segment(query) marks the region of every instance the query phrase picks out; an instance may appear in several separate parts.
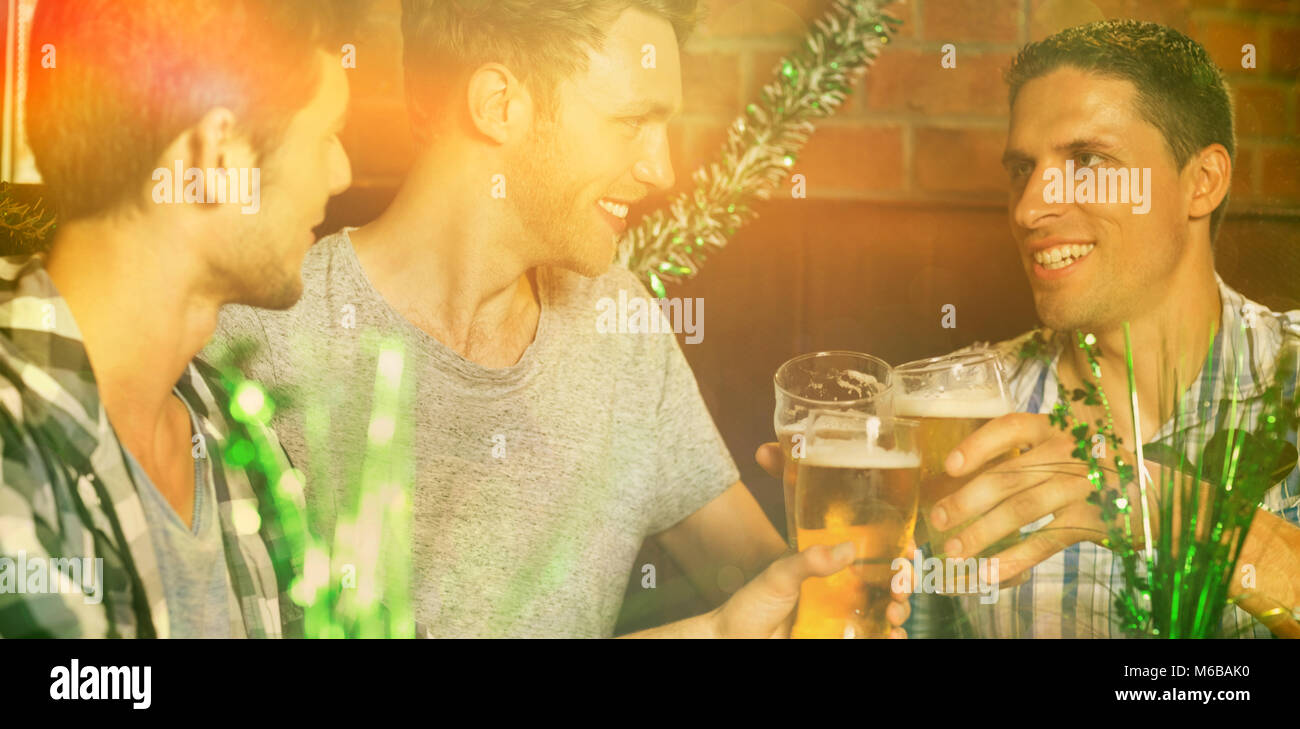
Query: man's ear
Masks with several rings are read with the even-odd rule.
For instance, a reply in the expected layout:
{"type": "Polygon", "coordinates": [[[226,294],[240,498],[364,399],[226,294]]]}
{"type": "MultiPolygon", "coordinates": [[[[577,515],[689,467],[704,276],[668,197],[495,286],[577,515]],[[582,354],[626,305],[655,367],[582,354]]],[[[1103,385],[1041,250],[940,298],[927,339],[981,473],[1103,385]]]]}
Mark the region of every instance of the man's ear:
{"type": "Polygon", "coordinates": [[[247,142],[236,130],[235,115],[228,109],[219,107],[210,110],[193,126],[183,132],[164,151],[159,161],[160,166],[170,170],[179,163],[183,170],[194,168],[202,170],[248,167],[253,166],[252,151],[247,142]]]}
{"type": "Polygon", "coordinates": [[[1187,169],[1192,183],[1189,214],[1193,219],[1210,216],[1228,194],[1232,173],[1232,161],[1225,147],[1216,143],[1203,148],[1189,161],[1187,169]]]}
{"type": "Polygon", "coordinates": [[[530,94],[508,68],[500,64],[493,63],[482,66],[473,72],[469,78],[466,91],[470,119],[475,128],[482,134],[498,144],[505,144],[514,139],[519,139],[532,122],[534,105],[530,94]]]}

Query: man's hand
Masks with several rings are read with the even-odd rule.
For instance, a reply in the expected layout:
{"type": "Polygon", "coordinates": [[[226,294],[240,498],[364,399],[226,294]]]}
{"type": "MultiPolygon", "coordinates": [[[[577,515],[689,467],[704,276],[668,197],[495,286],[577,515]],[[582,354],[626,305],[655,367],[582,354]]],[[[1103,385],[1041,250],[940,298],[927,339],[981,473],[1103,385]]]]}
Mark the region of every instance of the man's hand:
{"type": "Polygon", "coordinates": [[[783,455],[777,442],[769,442],[761,445],[755,453],[756,462],[761,466],[768,475],[776,479],[783,479],[784,460],[783,455]]]}
{"type": "MultiPolygon", "coordinates": [[[[734,594],[729,600],[709,615],[714,637],[731,638],[789,638],[801,585],[806,578],[830,576],[852,563],[855,551],[851,541],[834,547],[818,546],[780,559],[734,594]]],[[[910,614],[909,594],[896,592],[892,594],[894,602],[887,607],[886,616],[892,628],[890,638],[906,638],[906,633],[901,627],[910,614]]],[[[893,583],[911,584],[910,564],[902,568],[909,573],[905,580],[894,580],[893,583]]]]}
{"type": "MultiPolygon", "coordinates": [[[[1086,477],[1087,466],[1072,455],[1076,444],[1071,435],[1052,425],[1047,415],[1015,413],[994,419],[966,438],[946,459],[946,472],[953,477],[970,476],[1017,447],[1021,455],[980,472],[960,489],[937,502],[928,516],[936,528],[942,529],[977,519],[943,546],[943,551],[951,557],[967,557],[976,555],[994,542],[1049,514],[1055,515],[1050,525],[1030,535],[1020,543],[997,554],[1000,582],[1005,584],[1066,547],[1085,540],[1100,542],[1108,533],[1099,507],[1087,502],[1087,497],[1097,489],[1086,477]]],[[[1133,512],[1141,513],[1139,505],[1134,503],[1133,512]]]]}
{"type": "MultiPolygon", "coordinates": [[[[784,466],[784,458],[778,443],[770,442],[761,445],[757,450],[755,456],[757,462],[766,472],[774,478],[782,478],[782,473],[784,466]]],[[[1019,577],[1014,578],[1008,577],[999,581],[996,574],[986,578],[997,582],[1000,587],[1005,588],[1015,587],[1026,581],[1030,575],[1026,572],[1019,577]]],[[[923,530],[924,519],[918,513],[916,540],[922,543],[927,537],[923,530]]],[[[978,592],[981,588],[977,582],[971,582],[958,585],[953,589],[978,592]]],[[[977,575],[972,575],[970,579],[975,580],[977,575]]],[[[911,549],[916,549],[914,544],[911,549]]]]}

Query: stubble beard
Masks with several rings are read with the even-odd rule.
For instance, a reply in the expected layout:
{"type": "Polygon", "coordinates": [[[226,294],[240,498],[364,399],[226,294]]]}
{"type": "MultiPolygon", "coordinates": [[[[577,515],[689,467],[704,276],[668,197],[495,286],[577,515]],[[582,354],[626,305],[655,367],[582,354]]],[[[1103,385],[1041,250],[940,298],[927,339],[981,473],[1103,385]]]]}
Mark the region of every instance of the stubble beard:
{"type": "MultiPolygon", "coordinates": [[[[531,134],[529,142],[513,162],[514,173],[508,179],[516,180],[512,188],[507,188],[507,195],[536,257],[588,277],[598,276],[606,270],[612,260],[597,261],[586,238],[590,232],[575,219],[582,214],[574,209],[581,197],[581,184],[571,179],[565,157],[560,147],[553,122],[540,122],[531,134]]],[[[610,231],[611,246],[614,232],[610,231]]]]}
{"type": "Polygon", "coordinates": [[[258,242],[266,240],[266,235],[246,234],[233,237],[217,270],[215,277],[225,294],[224,298],[232,303],[270,310],[285,310],[294,306],[303,294],[303,283],[300,272],[302,257],[297,258],[297,267],[290,268],[285,261],[283,251],[258,242]]]}

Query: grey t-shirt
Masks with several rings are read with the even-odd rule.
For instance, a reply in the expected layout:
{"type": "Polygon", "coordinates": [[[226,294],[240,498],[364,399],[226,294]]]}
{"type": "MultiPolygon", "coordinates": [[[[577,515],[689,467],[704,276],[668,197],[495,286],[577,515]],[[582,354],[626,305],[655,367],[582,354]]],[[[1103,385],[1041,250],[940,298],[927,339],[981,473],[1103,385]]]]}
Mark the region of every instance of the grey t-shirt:
{"type": "MultiPolygon", "coordinates": [[[[273,424],[294,465],[306,473],[308,506],[315,531],[330,534],[337,508],[349,503],[360,476],[370,434],[406,443],[408,426],[414,484],[412,499],[412,610],[434,637],[520,636],[599,637],[611,635],[634,558],[645,537],[669,528],[713,500],[740,476],[709,414],[675,337],[668,333],[600,333],[597,318],[608,302],[650,296],[634,275],[616,266],[596,279],[545,267],[537,275],[542,310],[535,340],[513,367],[489,368],[468,361],[404,319],[370,286],[345,231],[318,242],[303,263],[304,296],[286,313],[227,306],[209,355],[217,359],[233,339],[252,339],[258,347],[247,374],[272,388],[292,387],[294,405],[276,414],[273,424]],[[400,340],[405,352],[396,428],[372,427],[380,340],[400,340]]],[[[379,472],[400,478],[404,464],[376,463],[379,472]]]]}
{"type": "MultiPolygon", "coordinates": [[[[242,617],[230,580],[216,506],[216,493],[206,457],[195,459],[195,500],[192,525],[188,528],[131,453],[123,451],[139,493],[156,555],[168,609],[171,637],[176,638],[243,638],[242,617]]],[[[187,402],[193,433],[201,433],[199,422],[187,402]]],[[[210,439],[212,434],[201,434],[210,439]]]]}

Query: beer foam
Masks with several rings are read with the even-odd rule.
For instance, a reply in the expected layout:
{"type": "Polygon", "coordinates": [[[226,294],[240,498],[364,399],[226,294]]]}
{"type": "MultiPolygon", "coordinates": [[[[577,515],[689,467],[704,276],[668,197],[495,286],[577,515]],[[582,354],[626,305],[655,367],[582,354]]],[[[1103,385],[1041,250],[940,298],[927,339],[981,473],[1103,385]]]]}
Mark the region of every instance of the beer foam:
{"type": "Polygon", "coordinates": [[[895,408],[898,415],[904,417],[955,418],[994,418],[1009,414],[1013,410],[1011,404],[1002,397],[986,395],[982,393],[947,397],[898,396],[895,401],[895,408]]]}
{"type": "Polygon", "coordinates": [[[920,455],[916,452],[895,451],[872,447],[860,440],[821,440],[810,446],[806,457],[800,462],[804,465],[830,468],[893,469],[920,468],[920,455]]]}
{"type": "Polygon", "coordinates": [[[811,417],[805,417],[799,421],[781,426],[777,432],[778,436],[804,433],[811,417]]]}

